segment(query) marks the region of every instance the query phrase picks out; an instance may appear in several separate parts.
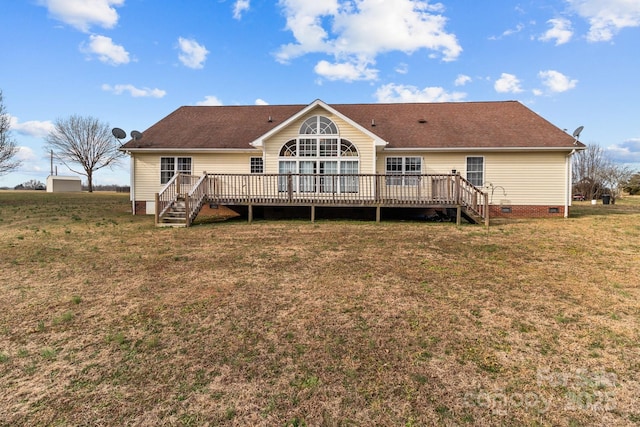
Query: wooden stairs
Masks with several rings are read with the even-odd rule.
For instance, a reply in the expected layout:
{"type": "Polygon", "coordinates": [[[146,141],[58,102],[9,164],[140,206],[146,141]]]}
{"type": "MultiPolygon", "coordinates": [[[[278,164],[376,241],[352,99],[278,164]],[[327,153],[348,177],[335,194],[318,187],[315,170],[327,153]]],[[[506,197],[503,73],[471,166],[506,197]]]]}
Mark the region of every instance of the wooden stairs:
{"type": "Polygon", "coordinates": [[[186,218],[186,207],[185,198],[179,195],[171,205],[165,214],[161,217],[159,222],[157,225],[161,227],[186,227],[187,223],[186,218]]]}

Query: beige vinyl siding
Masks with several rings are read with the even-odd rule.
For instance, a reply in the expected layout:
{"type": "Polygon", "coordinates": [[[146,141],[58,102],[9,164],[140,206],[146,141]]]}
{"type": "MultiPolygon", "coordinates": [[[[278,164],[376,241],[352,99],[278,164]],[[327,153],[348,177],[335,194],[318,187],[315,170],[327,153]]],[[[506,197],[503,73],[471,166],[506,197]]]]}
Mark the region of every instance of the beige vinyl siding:
{"type": "Polygon", "coordinates": [[[346,139],[353,143],[358,149],[360,165],[360,173],[374,173],[373,167],[375,152],[374,143],[371,138],[346,122],[339,117],[329,113],[322,108],[318,107],[292,123],[285,129],[277,133],[263,143],[265,152],[265,173],[278,173],[278,165],[279,153],[283,144],[290,140],[298,137],[300,127],[305,120],[312,116],[321,115],[329,118],[337,125],[340,134],[340,138],[346,139]]]}
{"type": "Polygon", "coordinates": [[[563,205],[565,200],[565,188],[566,158],[567,152],[511,152],[507,153],[479,152],[441,153],[408,151],[382,151],[379,155],[376,168],[381,174],[386,172],[386,157],[422,157],[422,173],[429,174],[450,173],[454,169],[466,178],[466,157],[471,156],[484,158],[484,190],[491,192],[490,184],[494,185],[492,204],[499,204],[503,201],[514,205],[563,205]],[[507,194],[505,197],[502,188],[507,194]]]}
{"type": "Polygon", "coordinates": [[[261,157],[261,151],[257,149],[255,153],[223,153],[225,152],[191,154],[187,153],[169,153],[135,154],[133,160],[134,161],[136,190],[135,197],[137,201],[145,200],[150,201],[154,200],[155,194],[161,190],[163,186],[160,182],[160,161],[161,157],[188,157],[192,159],[192,174],[198,176],[202,175],[205,171],[209,173],[239,173],[246,174],[250,173],[250,157],[261,157]]]}
{"type": "Polygon", "coordinates": [[[565,195],[566,153],[530,153],[509,153],[485,155],[485,184],[491,183],[495,186],[503,186],[508,196],[504,197],[501,189],[497,188],[493,195],[493,204],[499,204],[502,198],[514,205],[563,205],[565,201],[565,195]]]}

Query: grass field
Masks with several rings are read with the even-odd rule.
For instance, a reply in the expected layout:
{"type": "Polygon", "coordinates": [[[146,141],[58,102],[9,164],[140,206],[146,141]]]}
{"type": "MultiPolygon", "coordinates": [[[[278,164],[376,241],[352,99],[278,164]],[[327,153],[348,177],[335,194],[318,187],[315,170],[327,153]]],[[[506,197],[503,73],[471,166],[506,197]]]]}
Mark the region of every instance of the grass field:
{"type": "Polygon", "coordinates": [[[420,222],[298,221],[217,222],[184,229],[154,228],[152,217],[133,217],[126,194],[60,194],[0,191],[0,425],[177,425],[353,426],[486,425],[620,426],[640,424],[640,198],[627,197],[610,206],[577,203],[570,219],[524,220],[489,227],[420,222]]]}

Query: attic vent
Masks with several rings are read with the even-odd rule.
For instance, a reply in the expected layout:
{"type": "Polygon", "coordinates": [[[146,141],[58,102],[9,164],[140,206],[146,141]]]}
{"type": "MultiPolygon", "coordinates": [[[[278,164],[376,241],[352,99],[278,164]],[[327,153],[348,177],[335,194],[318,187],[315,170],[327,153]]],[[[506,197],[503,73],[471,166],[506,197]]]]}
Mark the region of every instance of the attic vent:
{"type": "Polygon", "coordinates": [[[419,119],[418,122],[422,124],[427,123],[427,120],[425,119],[419,119]]]}
{"type": "Polygon", "coordinates": [[[374,127],[376,126],[375,119],[372,119],[371,122],[371,126],[374,127]]]}
{"type": "Polygon", "coordinates": [[[271,116],[268,117],[268,122],[271,123],[273,121],[271,116]]]}

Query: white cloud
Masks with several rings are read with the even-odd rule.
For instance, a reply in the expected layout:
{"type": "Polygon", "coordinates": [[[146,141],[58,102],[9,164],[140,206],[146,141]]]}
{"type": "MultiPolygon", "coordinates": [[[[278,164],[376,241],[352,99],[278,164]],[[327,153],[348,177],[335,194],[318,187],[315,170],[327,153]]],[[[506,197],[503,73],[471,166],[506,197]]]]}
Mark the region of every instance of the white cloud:
{"type": "Polygon", "coordinates": [[[32,148],[25,146],[19,146],[15,157],[18,161],[23,162],[27,162],[40,160],[38,156],[35,153],[32,148]]]}
{"type": "Polygon", "coordinates": [[[499,40],[505,37],[511,36],[511,35],[519,33],[525,28],[524,24],[519,23],[516,27],[517,28],[509,29],[505,30],[500,36],[491,36],[490,35],[489,40],[499,40]]]}
{"type": "Polygon", "coordinates": [[[374,95],[378,102],[383,103],[418,102],[450,102],[461,101],[466,97],[466,93],[458,92],[449,93],[440,87],[427,87],[422,89],[409,85],[402,85],[390,83],[382,86],[378,89],[374,95]]]}
{"type": "Polygon", "coordinates": [[[113,28],[117,23],[119,17],[114,7],[122,6],[125,0],[41,0],[41,3],[46,6],[50,14],[56,19],[70,25],[83,32],[88,32],[93,25],[97,25],[105,28],[113,28]]]}
{"type": "Polygon", "coordinates": [[[440,3],[432,4],[425,0],[361,0],[357,2],[342,0],[308,1],[301,0],[279,0],[287,21],[286,28],[292,32],[296,42],[281,46],[276,55],[278,61],[285,63],[297,57],[310,53],[323,53],[335,58],[333,67],[329,67],[329,60],[317,65],[316,69],[338,78],[341,74],[351,80],[361,80],[365,75],[370,77],[373,70],[368,70],[365,65],[374,63],[378,54],[391,51],[400,51],[410,54],[423,48],[436,53],[445,61],[454,61],[462,51],[455,35],[447,32],[445,28],[447,20],[442,14],[444,8],[440,3]],[[336,68],[339,64],[344,70],[346,64],[350,64],[352,69],[348,72],[336,72],[336,68]],[[353,71],[361,70],[360,77],[354,78],[353,71]]]}
{"type": "Polygon", "coordinates": [[[82,44],[80,50],[88,54],[95,54],[101,62],[116,66],[122,64],[126,64],[130,62],[129,54],[122,46],[114,44],[111,38],[99,35],[91,35],[89,41],[88,45],[82,44]]]}
{"type": "Polygon", "coordinates": [[[268,105],[270,104],[266,101],[260,98],[259,98],[255,100],[255,105],[268,105]]]}
{"type": "Polygon", "coordinates": [[[399,74],[407,74],[409,70],[409,68],[408,64],[404,63],[401,63],[397,65],[394,71],[398,73],[399,74]]]}
{"type": "Polygon", "coordinates": [[[250,0],[236,0],[234,6],[233,17],[238,20],[242,18],[242,14],[250,9],[250,0]]]}
{"type": "Polygon", "coordinates": [[[640,163],[640,138],[633,138],[619,144],[615,144],[606,148],[606,152],[615,162],[622,163],[640,163]]]}
{"type": "Polygon", "coordinates": [[[367,60],[360,62],[354,62],[336,63],[332,64],[322,59],[315,67],[314,70],[317,74],[329,80],[341,80],[349,82],[360,80],[377,80],[378,70],[369,68],[367,60]]]}
{"type": "Polygon", "coordinates": [[[197,106],[222,106],[223,104],[221,100],[215,96],[205,96],[205,99],[196,103],[197,106]]]}
{"type": "Polygon", "coordinates": [[[570,79],[566,76],[558,71],[552,70],[545,71],[540,71],[537,76],[542,80],[542,84],[547,87],[550,92],[555,93],[559,93],[567,91],[576,87],[578,81],[570,79]]]}
{"type": "Polygon", "coordinates": [[[102,84],[102,90],[106,91],[111,92],[117,95],[121,95],[122,93],[127,92],[133,97],[143,97],[162,98],[166,95],[166,91],[157,88],[153,89],[147,88],[138,88],[130,84],[120,84],[113,86],[106,84],[102,84]]]}
{"type": "Polygon", "coordinates": [[[50,121],[28,121],[21,123],[17,117],[13,116],[9,116],[10,124],[10,130],[14,131],[22,135],[40,138],[43,138],[48,135],[50,131],[54,130],[54,124],[50,121]]]}
{"type": "Polygon", "coordinates": [[[209,52],[204,45],[200,45],[197,41],[180,37],[178,40],[179,48],[181,52],[179,55],[179,59],[187,68],[199,69],[203,68],[207,56],[209,52]]]}
{"type": "Polygon", "coordinates": [[[496,80],[494,87],[495,90],[500,93],[517,93],[524,92],[520,85],[520,80],[514,75],[506,73],[502,73],[500,79],[496,80]]]}
{"type": "Polygon", "coordinates": [[[569,42],[573,35],[573,32],[571,23],[568,19],[560,18],[556,18],[546,21],[552,27],[541,36],[540,35],[539,40],[544,41],[551,41],[555,40],[555,45],[557,46],[569,42]]]}
{"type": "Polygon", "coordinates": [[[463,86],[472,81],[472,79],[470,76],[462,74],[459,74],[454,82],[454,85],[457,86],[463,86]]]}
{"type": "Polygon", "coordinates": [[[636,0],[566,0],[578,14],[589,22],[590,29],[586,39],[591,42],[610,41],[622,28],[635,27],[640,26],[640,2],[636,0]]]}

